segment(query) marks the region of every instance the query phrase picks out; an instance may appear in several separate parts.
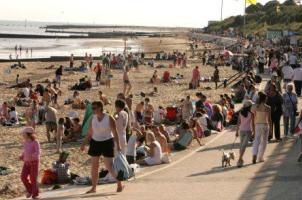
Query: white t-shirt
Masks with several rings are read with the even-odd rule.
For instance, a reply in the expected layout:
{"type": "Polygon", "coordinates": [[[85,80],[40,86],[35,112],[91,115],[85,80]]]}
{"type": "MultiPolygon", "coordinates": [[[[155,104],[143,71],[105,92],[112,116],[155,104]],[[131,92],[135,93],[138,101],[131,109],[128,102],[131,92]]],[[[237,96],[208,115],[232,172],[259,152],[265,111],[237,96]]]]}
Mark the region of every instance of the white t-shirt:
{"type": "Polygon", "coordinates": [[[119,111],[116,121],[116,125],[117,133],[118,133],[121,146],[126,145],[126,130],[128,123],[128,116],[127,112],[123,111],[121,111],[120,113],[119,111]]]}
{"type": "Polygon", "coordinates": [[[21,90],[25,97],[28,98],[30,93],[29,89],[27,88],[22,88],[22,90],[21,90]]]}
{"type": "Polygon", "coordinates": [[[291,66],[284,66],[282,69],[282,71],[284,79],[292,79],[293,75],[294,75],[294,71],[291,66]]]}
{"type": "Polygon", "coordinates": [[[17,121],[18,121],[18,112],[16,111],[13,111],[9,112],[9,114],[10,120],[14,120],[13,119],[17,121]]]}

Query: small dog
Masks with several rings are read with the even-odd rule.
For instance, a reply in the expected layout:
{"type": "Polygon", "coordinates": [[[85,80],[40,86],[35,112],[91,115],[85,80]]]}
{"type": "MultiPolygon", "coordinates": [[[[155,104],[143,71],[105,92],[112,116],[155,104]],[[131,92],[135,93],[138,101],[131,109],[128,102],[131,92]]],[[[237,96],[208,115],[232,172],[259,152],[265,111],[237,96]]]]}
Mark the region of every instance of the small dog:
{"type": "Polygon", "coordinates": [[[222,150],[222,167],[232,166],[231,165],[231,160],[235,160],[235,153],[233,151],[227,152],[226,152],[222,150]]]}

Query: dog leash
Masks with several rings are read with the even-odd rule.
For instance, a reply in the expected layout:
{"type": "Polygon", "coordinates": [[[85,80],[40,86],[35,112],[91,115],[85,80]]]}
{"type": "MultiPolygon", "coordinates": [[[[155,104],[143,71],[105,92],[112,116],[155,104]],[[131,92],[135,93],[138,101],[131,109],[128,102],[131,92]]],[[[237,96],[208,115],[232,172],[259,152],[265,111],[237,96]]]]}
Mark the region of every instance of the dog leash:
{"type": "Polygon", "coordinates": [[[231,151],[232,150],[233,150],[235,146],[235,143],[238,137],[235,137],[235,139],[232,145],[231,151]]]}

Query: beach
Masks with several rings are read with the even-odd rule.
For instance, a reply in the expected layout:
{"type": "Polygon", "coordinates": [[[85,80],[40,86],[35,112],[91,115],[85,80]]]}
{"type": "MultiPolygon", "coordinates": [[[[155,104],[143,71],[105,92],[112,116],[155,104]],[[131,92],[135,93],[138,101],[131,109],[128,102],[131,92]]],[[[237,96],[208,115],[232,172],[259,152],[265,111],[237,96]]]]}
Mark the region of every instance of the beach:
{"type": "MultiPolygon", "coordinates": [[[[190,94],[194,100],[196,92],[202,92],[207,96],[210,101],[214,102],[219,99],[219,95],[226,93],[231,93],[230,89],[214,89],[214,83],[201,83],[200,89],[196,90],[188,90],[193,68],[198,65],[200,68],[201,76],[208,77],[212,76],[214,68],[210,66],[201,66],[201,60],[188,60],[188,68],[165,68],[157,69],[160,78],[165,70],[169,71],[172,77],[178,74],[184,75],[184,79],[166,84],[162,83],[157,85],[153,85],[149,82],[155,69],[148,66],[140,65],[138,71],[134,69],[130,71],[130,79],[132,83],[133,105],[135,106],[143,99],[140,95],[141,92],[147,93],[152,91],[154,86],[158,88],[158,95],[151,97],[151,101],[155,108],[160,106],[166,107],[175,104],[179,104],[180,100],[190,94]],[[211,90],[206,90],[205,87],[211,87],[211,90]]],[[[7,199],[19,196],[24,193],[24,188],[19,177],[22,165],[22,162],[18,160],[22,147],[20,131],[22,127],[0,127],[0,155],[0,164],[11,169],[12,173],[6,176],[0,176],[0,190],[4,188],[1,192],[0,198],[7,199]]],[[[44,81],[48,78],[51,79],[55,78],[55,69],[47,70],[45,68],[51,65],[60,66],[58,65],[68,66],[69,62],[25,62],[26,69],[12,69],[10,73],[1,77],[1,82],[12,84],[15,82],[16,74],[20,74],[20,81],[30,78],[34,84],[44,81]]],[[[188,40],[182,36],[178,38],[141,38],[136,41],[143,50],[147,52],[154,52],[163,50],[167,52],[172,52],[176,50],[183,52],[189,49],[188,40]]],[[[68,160],[71,172],[82,176],[86,176],[90,174],[90,165],[89,156],[85,153],[80,153],[80,143],[70,144],[64,144],[63,148],[70,153],[68,160]]],[[[63,105],[65,97],[72,96],[73,92],[67,88],[73,85],[81,78],[87,75],[94,80],[95,76],[94,72],[90,71],[86,73],[78,72],[64,72],[62,79],[62,84],[60,88],[63,93],[59,98],[59,104],[61,107],[59,111],[59,117],[66,117],[71,110],[71,106],[67,105],[63,105]]],[[[89,90],[80,92],[81,99],[98,100],[97,94],[100,89],[110,100],[114,102],[117,93],[122,92],[123,87],[122,78],[123,73],[122,70],[113,70],[112,86],[110,89],[103,86],[96,86],[89,90]]],[[[55,153],[55,143],[46,143],[46,134],[45,125],[37,126],[38,141],[40,141],[42,150],[39,181],[43,170],[51,167],[52,162],[57,160],[59,155],[55,153]]],[[[7,89],[5,85],[0,87],[1,97],[1,102],[11,99],[16,95],[17,89],[7,89]]],[[[221,79],[231,77],[235,72],[229,67],[220,67],[221,79]]],[[[155,61],[155,66],[160,65],[168,66],[173,61],[155,61]]],[[[0,69],[5,69],[14,63],[0,63],[0,69]]],[[[84,110],[76,110],[79,114],[81,120],[83,120],[84,110]]],[[[113,106],[107,106],[106,110],[110,112],[114,111],[113,106]]],[[[25,108],[16,107],[19,113],[25,112],[25,108]]],[[[89,46],[97,46],[92,41],[89,46]]],[[[80,65],[80,61],[76,61],[75,66],[80,65]]],[[[99,61],[94,60],[94,65],[99,61]]]]}

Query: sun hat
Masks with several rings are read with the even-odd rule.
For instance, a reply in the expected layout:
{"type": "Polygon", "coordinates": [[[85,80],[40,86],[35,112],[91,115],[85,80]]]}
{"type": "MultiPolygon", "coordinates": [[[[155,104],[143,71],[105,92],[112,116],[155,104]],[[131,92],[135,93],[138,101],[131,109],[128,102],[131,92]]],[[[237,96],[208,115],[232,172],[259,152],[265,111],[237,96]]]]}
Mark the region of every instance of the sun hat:
{"type": "Polygon", "coordinates": [[[34,133],[34,131],[33,127],[26,127],[22,129],[21,132],[22,135],[29,133],[32,134],[34,133]]]}
{"type": "Polygon", "coordinates": [[[245,108],[249,107],[253,105],[253,102],[250,100],[245,100],[243,103],[243,108],[245,108]]]}

